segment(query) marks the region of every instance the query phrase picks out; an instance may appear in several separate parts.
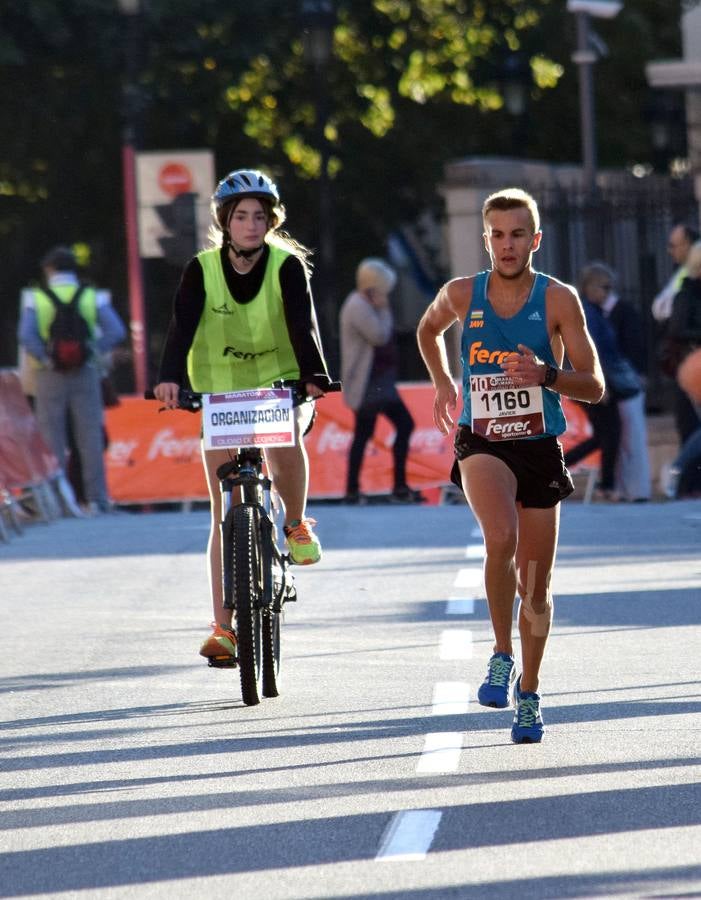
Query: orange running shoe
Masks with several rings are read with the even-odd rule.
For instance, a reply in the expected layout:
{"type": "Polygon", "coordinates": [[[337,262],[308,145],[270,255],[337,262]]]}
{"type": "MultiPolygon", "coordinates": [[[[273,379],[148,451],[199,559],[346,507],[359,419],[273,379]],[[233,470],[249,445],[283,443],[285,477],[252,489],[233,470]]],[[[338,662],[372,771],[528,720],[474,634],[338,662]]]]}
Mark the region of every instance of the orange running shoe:
{"type": "Polygon", "coordinates": [[[286,536],[292,562],[299,565],[309,565],[317,563],[321,557],[321,544],[311,528],[317,522],[313,519],[308,518],[301,520],[293,520],[289,525],[283,528],[286,536]]]}
{"type": "Polygon", "coordinates": [[[221,626],[214,622],[210,624],[213,630],[212,634],[205,640],[201,647],[199,652],[203,657],[221,659],[236,659],[237,653],[237,641],[235,633],[229,626],[221,626]]]}

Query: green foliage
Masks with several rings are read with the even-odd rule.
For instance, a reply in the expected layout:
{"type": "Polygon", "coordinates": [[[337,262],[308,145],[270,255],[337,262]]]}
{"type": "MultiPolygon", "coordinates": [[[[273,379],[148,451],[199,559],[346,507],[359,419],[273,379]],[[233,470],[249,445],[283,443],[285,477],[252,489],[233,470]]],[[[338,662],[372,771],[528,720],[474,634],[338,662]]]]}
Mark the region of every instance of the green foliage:
{"type": "MultiPolygon", "coordinates": [[[[95,277],[113,289],[126,316],[121,171],[121,150],[125,107],[132,111],[139,143],[145,149],[212,148],[219,175],[237,166],[263,166],[275,176],[283,189],[291,232],[302,241],[318,247],[317,181],[325,156],[332,185],[340,294],[361,254],[382,253],[388,231],[427,208],[440,208],[438,188],[446,161],[468,155],[519,155],[558,161],[579,160],[577,72],[570,59],[575,42],[573,17],[565,12],[563,0],[338,0],[332,60],[322,73],[305,60],[299,0],[219,3],[214,0],[144,0],[144,15],[132,21],[119,12],[117,0],[4,0],[0,30],[0,243],[6,263],[0,301],[11,317],[4,323],[0,362],[14,363],[14,312],[19,286],[36,273],[36,259],[52,242],[88,243],[95,277]],[[509,76],[521,86],[525,107],[521,116],[510,115],[503,101],[509,76]],[[131,55],[134,66],[132,90],[124,98],[125,66],[131,55]]],[[[678,55],[680,0],[628,0],[618,18],[595,25],[611,52],[595,66],[600,161],[607,166],[650,161],[652,150],[644,114],[649,97],[644,71],[646,61],[678,55]]],[[[150,314],[161,328],[177,274],[157,271],[149,288],[150,314]]]]}

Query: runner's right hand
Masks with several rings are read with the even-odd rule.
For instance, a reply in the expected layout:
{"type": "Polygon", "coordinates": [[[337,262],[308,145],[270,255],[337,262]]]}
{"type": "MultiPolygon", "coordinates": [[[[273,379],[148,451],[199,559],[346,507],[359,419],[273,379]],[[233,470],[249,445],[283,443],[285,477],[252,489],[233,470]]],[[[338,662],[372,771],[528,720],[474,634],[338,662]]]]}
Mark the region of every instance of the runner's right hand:
{"type": "Polygon", "coordinates": [[[456,410],[458,397],[456,388],[452,380],[447,380],[436,388],[436,393],[434,401],[433,417],[435,425],[440,432],[444,434],[449,434],[454,425],[454,420],[451,413],[456,410]]]}

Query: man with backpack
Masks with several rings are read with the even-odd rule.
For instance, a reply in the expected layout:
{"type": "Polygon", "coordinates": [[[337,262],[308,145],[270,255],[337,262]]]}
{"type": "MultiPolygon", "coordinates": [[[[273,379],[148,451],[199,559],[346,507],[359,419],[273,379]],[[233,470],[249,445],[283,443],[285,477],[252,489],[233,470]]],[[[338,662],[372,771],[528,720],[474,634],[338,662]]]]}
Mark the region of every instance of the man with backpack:
{"type": "Polygon", "coordinates": [[[75,255],[68,247],[54,247],[41,261],[43,280],[40,286],[22,291],[19,341],[34,370],[34,394],[37,422],[44,438],[65,472],[68,447],[68,430],[69,420],[81,464],[86,510],[90,515],[109,511],[110,505],[107,490],[103,458],[104,447],[100,355],[107,353],[126,337],[125,326],[112,306],[109,293],[80,283],[75,255]]]}

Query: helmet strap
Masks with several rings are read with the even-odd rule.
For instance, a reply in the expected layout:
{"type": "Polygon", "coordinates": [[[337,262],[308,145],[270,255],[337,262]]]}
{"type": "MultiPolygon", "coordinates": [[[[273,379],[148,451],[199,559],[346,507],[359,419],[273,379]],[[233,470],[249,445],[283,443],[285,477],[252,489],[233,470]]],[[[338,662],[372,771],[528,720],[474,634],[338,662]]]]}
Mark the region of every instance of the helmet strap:
{"type": "Polygon", "coordinates": [[[245,250],[243,249],[237,249],[232,242],[229,242],[229,247],[233,253],[237,258],[242,258],[249,259],[259,252],[263,248],[264,244],[262,244],[257,247],[245,250]]]}

